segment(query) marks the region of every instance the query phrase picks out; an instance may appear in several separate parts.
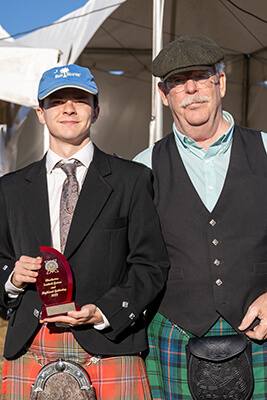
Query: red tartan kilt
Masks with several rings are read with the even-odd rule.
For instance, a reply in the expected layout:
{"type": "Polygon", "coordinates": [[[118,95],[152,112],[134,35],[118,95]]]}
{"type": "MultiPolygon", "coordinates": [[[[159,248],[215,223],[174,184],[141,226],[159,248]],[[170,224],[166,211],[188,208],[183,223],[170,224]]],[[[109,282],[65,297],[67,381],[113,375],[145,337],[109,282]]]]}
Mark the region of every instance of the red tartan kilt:
{"type": "Polygon", "coordinates": [[[129,396],[132,400],[151,400],[151,394],[144,362],[142,358],[138,356],[103,357],[100,361],[89,365],[91,356],[82,349],[75,340],[71,332],[67,329],[51,334],[48,328],[44,325],[35,338],[28,352],[19,359],[5,362],[3,368],[3,376],[1,394],[1,400],[25,400],[30,398],[30,393],[31,387],[43,365],[61,358],[70,360],[78,363],[87,371],[96,390],[97,399],[106,400],[123,400],[129,396]],[[66,356],[72,353],[73,357],[66,356]]]}

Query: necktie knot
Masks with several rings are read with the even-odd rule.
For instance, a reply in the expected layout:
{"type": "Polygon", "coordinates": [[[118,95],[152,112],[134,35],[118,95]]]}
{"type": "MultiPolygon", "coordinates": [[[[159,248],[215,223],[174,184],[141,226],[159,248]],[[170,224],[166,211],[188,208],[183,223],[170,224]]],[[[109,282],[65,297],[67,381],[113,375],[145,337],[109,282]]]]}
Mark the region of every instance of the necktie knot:
{"type": "Polygon", "coordinates": [[[67,177],[70,178],[70,177],[75,175],[76,173],[76,169],[77,167],[75,163],[65,163],[67,164],[63,164],[60,166],[62,170],[66,173],[67,177]]]}
{"type": "Polygon", "coordinates": [[[68,163],[64,163],[61,161],[55,166],[58,167],[59,167],[64,171],[68,178],[75,176],[76,178],[76,170],[78,166],[82,165],[82,163],[78,160],[74,160],[74,162],[68,163]]]}

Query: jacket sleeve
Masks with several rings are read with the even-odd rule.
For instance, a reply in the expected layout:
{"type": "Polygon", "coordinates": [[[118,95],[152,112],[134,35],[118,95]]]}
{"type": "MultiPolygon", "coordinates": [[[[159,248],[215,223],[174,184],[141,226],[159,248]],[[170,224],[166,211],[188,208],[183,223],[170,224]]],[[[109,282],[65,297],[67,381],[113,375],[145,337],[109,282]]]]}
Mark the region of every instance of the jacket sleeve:
{"type": "Polygon", "coordinates": [[[19,299],[15,300],[9,300],[5,292],[4,288],[9,276],[13,270],[15,265],[15,260],[11,237],[9,227],[5,200],[2,188],[2,178],[0,181],[0,305],[5,307],[9,307],[11,303],[15,305],[19,303],[19,299]]]}
{"type": "Polygon", "coordinates": [[[152,173],[148,168],[144,168],[135,185],[132,196],[129,210],[128,227],[128,233],[129,253],[127,258],[128,270],[127,277],[121,285],[112,288],[95,302],[96,306],[102,311],[110,322],[111,328],[105,333],[108,338],[113,340],[125,329],[134,323],[138,318],[142,317],[143,313],[164,288],[167,278],[169,266],[169,261],[161,232],[160,225],[156,210],[153,202],[152,173]]]}

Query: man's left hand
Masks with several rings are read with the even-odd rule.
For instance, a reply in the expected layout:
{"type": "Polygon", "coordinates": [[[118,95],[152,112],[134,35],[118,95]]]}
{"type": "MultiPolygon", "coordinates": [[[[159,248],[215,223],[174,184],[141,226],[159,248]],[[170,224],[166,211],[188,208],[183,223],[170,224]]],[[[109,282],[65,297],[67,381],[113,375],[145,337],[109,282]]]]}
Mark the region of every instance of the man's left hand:
{"type": "Polygon", "coordinates": [[[253,322],[257,317],[261,322],[251,330],[245,333],[249,338],[257,340],[263,340],[267,338],[267,292],[257,298],[250,306],[240,325],[238,329],[242,331],[247,329],[253,322]]]}
{"type": "Polygon", "coordinates": [[[65,324],[71,327],[88,324],[93,324],[102,323],[103,321],[102,315],[96,306],[92,304],[88,304],[83,306],[80,311],[70,311],[65,315],[61,315],[53,317],[49,317],[39,321],[44,324],[44,322],[51,323],[60,323],[65,324]]]}

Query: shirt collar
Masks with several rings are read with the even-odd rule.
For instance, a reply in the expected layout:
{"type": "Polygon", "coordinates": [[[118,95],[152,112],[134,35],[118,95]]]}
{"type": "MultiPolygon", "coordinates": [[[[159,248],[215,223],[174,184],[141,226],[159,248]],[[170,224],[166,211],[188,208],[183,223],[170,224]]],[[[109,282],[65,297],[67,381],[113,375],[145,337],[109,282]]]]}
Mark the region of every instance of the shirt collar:
{"type": "Polygon", "coordinates": [[[71,160],[75,159],[79,161],[88,169],[92,161],[94,152],[94,148],[93,144],[90,139],[89,144],[87,144],[80,150],[71,157],[68,159],[63,159],[58,155],[50,149],[48,150],[46,158],[46,165],[47,173],[51,173],[55,165],[60,161],[67,162],[71,160]]]}
{"type": "Polygon", "coordinates": [[[202,148],[192,139],[180,133],[173,122],[173,130],[175,138],[176,143],[178,147],[190,150],[193,154],[204,152],[203,154],[211,153],[215,155],[219,152],[224,153],[230,148],[232,142],[234,125],[234,120],[231,114],[223,110],[223,116],[226,121],[230,123],[229,129],[214,143],[210,146],[207,152],[202,148]]]}

